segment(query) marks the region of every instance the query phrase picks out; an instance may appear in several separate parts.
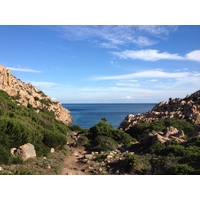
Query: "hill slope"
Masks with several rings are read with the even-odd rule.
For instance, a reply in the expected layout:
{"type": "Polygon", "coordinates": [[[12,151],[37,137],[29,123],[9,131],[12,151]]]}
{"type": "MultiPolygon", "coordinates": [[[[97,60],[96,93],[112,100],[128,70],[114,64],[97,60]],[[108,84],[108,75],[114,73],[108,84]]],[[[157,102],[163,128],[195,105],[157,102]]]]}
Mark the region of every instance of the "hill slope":
{"type": "Polygon", "coordinates": [[[43,109],[47,109],[48,111],[52,111],[55,115],[56,119],[57,119],[67,124],[71,124],[72,122],[72,118],[68,109],[63,108],[61,104],[57,101],[52,100],[51,98],[46,95],[40,90],[35,87],[29,83],[30,84],[27,84],[18,79],[11,74],[9,69],[1,65],[0,66],[0,90],[2,90],[6,91],[9,95],[13,97],[15,101],[19,102],[20,104],[25,106],[32,107],[38,112],[43,109]]]}
{"type": "Polygon", "coordinates": [[[184,98],[183,99],[179,98],[172,99],[170,98],[168,102],[161,102],[155,106],[152,110],[141,115],[139,114],[135,116],[131,114],[128,115],[120,125],[118,129],[125,130],[125,131],[129,129],[135,125],[142,122],[151,122],[158,121],[162,119],[173,118],[183,119],[188,121],[197,125],[200,124],[200,90],[199,90],[194,93],[190,95],[188,95],[184,98]]]}

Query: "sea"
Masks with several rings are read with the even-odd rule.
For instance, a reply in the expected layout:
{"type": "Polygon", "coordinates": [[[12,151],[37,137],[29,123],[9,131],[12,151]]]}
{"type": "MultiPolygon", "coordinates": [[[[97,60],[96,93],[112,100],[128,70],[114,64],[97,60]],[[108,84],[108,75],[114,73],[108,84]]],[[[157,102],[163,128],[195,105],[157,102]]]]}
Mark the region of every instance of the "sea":
{"type": "Polygon", "coordinates": [[[74,104],[70,103],[66,104],[66,103],[61,105],[66,108],[70,111],[70,113],[73,118],[73,125],[77,125],[81,127],[82,128],[90,128],[94,126],[96,124],[101,121],[102,117],[107,119],[107,123],[111,124],[113,127],[118,128],[121,123],[125,118],[128,114],[132,114],[136,115],[140,113],[141,114],[149,111],[157,104],[155,103],[125,103],[127,104],[119,103],[101,103],[95,104],[91,103],[74,104]]]}

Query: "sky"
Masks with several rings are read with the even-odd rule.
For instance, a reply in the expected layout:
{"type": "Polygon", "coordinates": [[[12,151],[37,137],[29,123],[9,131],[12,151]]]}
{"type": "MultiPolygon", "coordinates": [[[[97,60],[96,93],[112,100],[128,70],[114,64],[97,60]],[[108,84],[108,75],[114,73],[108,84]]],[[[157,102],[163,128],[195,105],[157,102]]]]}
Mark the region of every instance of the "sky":
{"type": "Polygon", "coordinates": [[[174,98],[178,97],[182,98],[200,89],[200,25],[193,25],[123,25],[27,25],[0,25],[0,64],[10,69],[12,74],[26,83],[31,83],[38,88],[42,90],[49,96],[63,103],[157,103],[161,101],[167,101],[170,97],[174,98]]]}

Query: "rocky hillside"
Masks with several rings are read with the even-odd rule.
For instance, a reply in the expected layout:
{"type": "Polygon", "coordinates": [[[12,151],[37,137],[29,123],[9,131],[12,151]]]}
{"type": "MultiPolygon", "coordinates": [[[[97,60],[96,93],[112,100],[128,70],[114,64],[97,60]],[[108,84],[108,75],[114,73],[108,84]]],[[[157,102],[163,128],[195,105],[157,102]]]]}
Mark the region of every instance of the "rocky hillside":
{"type": "Polygon", "coordinates": [[[188,121],[197,125],[200,124],[200,90],[198,90],[198,91],[190,95],[188,95],[184,98],[183,99],[179,98],[175,98],[175,99],[170,98],[169,101],[165,102],[161,102],[155,106],[152,110],[143,114],[139,114],[135,116],[133,114],[129,114],[120,125],[119,128],[120,129],[125,131],[129,129],[135,125],[142,122],[152,122],[157,121],[161,119],[173,118],[184,119],[188,121]]]}
{"type": "Polygon", "coordinates": [[[14,97],[15,101],[16,101],[21,104],[28,107],[32,107],[38,112],[42,109],[47,109],[48,111],[52,111],[55,115],[56,119],[61,121],[65,123],[66,124],[71,124],[72,122],[72,118],[68,109],[63,108],[61,104],[57,101],[53,100],[42,92],[42,91],[38,89],[29,83],[27,84],[18,79],[11,74],[10,70],[5,67],[0,65],[0,90],[3,90],[7,92],[10,96],[14,97]]]}

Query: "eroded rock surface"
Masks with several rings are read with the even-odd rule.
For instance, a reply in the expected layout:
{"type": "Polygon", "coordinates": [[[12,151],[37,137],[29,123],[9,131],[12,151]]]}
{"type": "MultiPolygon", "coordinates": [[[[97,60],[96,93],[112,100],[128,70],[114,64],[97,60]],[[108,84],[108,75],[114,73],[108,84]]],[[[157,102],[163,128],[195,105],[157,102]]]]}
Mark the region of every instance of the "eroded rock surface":
{"type": "Polygon", "coordinates": [[[38,112],[42,109],[48,109],[46,110],[51,111],[56,114],[55,115],[56,119],[61,121],[65,123],[66,124],[71,124],[72,122],[72,118],[70,114],[69,110],[65,109],[58,101],[53,100],[42,92],[42,91],[35,87],[31,84],[29,83],[27,84],[18,79],[11,74],[10,70],[5,67],[1,65],[0,66],[0,90],[4,90],[5,91],[11,96],[15,99],[16,102],[25,106],[31,106],[36,109],[37,113],[38,112]]]}
{"type": "Polygon", "coordinates": [[[172,118],[184,119],[197,125],[200,124],[200,90],[198,90],[198,91],[190,95],[188,95],[184,98],[183,99],[179,98],[175,98],[175,99],[170,98],[169,101],[165,102],[161,102],[155,106],[152,110],[143,114],[139,114],[135,116],[131,114],[127,115],[127,116],[121,124],[120,123],[119,129],[126,131],[127,130],[133,126],[138,123],[145,122],[152,122],[157,121],[161,119],[172,118]]]}

